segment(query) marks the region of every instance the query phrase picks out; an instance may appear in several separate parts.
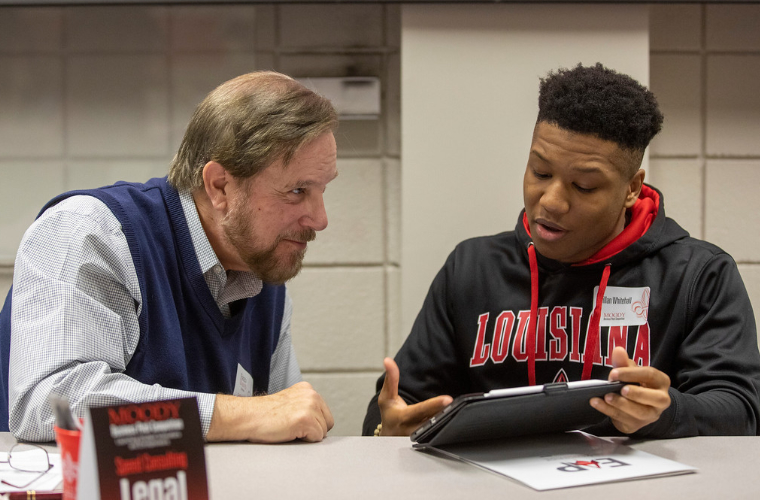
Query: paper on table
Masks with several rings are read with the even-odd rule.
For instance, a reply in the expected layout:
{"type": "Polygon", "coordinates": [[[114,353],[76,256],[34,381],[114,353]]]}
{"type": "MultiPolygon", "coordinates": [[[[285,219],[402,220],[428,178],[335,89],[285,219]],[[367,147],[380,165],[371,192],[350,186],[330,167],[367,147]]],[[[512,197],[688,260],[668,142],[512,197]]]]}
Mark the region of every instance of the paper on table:
{"type": "MultiPolygon", "coordinates": [[[[57,453],[48,453],[50,463],[53,467],[49,471],[42,475],[38,472],[22,472],[11,468],[7,462],[8,458],[8,452],[0,452],[0,468],[0,480],[4,480],[16,484],[25,484],[31,480],[36,476],[41,476],[31,484],[23,488],[15,488],[6,484],[0,483],[0,493],[4,493],[30,490],[43,491],[48,491],[53,490],[61,483],[62,479],[61,456],[57,453]]],[[[20,452],[19,455],[22,455],[30,452],[20,452]]]]}
{"type": "Polygon", "coordinates": [[[696,468],[666,459],[578,431],[562,434],[535,436],[499,441],[449,445],[432,448],[444,454],[511,478],[539,491],[638,478],[680,474],[695,472],[696,468]]]}

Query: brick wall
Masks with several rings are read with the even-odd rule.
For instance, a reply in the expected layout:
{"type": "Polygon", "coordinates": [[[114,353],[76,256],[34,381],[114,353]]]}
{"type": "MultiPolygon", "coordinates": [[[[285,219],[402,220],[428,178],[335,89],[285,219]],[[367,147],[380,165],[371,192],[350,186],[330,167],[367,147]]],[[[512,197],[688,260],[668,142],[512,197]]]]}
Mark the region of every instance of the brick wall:
{"type": "Polygon", "coordinates": [[[760,320],[760,198],[756,194],[760,182],[760,95],[757,91],[760,76],[760,5],[657,5],[650,9],[651,88],[657,96],[665,115],[664,130],[650,146],[650,170],[648,179],[666,194],[666,211],[694,236],[715,243],[731,254],[737,262],[755,308],[755,318],[760,320]]]}

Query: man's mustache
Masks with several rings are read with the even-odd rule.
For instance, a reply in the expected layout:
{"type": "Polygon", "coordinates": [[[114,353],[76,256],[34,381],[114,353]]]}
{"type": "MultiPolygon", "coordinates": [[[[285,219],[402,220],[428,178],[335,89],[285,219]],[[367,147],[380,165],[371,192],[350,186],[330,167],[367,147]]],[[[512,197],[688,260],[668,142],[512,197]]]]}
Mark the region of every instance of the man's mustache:
{"type": "Polygon", "coordinates": [[[316,239],[316,230],[308,228],[299,231],[291,232],[281,236],[279,239],[282,240],[291,240],[305,243],[313,241],[316,239]]]}

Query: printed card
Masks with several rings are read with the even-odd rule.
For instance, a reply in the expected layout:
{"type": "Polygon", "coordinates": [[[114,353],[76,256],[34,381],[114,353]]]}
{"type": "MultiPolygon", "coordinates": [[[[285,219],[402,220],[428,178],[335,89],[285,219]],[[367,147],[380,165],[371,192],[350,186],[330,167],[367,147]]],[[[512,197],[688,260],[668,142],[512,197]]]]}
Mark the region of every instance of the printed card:
{"type": "Polygon", "coordinates": [[[435,451],[511,478],[539,491],[649,477],[664,476],[696,472],[695,468],[579,431],[560,434],[550,434],[523,438],[435,447],[435,451]]]}
{"type": "Polygon", "coordinates": [[[203,438],[196,398],[186,398],[135,404],[129,404],[89,409],[81,442],[77,498],[83,500],[117,499],[122,500],[208,500],[208,491],[203,438]]]}

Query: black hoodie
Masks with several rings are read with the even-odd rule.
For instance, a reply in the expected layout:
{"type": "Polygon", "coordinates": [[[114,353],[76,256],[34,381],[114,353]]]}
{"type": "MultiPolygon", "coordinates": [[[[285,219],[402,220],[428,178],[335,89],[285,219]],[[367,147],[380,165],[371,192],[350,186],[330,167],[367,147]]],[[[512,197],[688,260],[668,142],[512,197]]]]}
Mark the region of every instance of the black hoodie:
{"type": "MultiPolygon", "coordinates": [[[[572,265],[547,259],[536,253],[522,211],[514,231],[464,241],[457,246],[435,278],[407,340],[395,357],[401,371],[399,394],[410,404],[443,394],[458,395],[501,388],[592,378],[606,379],[611,368],[610,353],[616,345],[625,347],[630,358],[642,366],[653,366],[671,377],[671,405],[657,421],[639,430],[634,436],[668,438],[701,435],[754,435],[760,432],[760,361],[754,317],[749,298],[734,260],[718,247],[693,238],[665,214],[662,194],[645,184],[624,231],[591,259],[572,265]],[[586,343],[597,348],[586,353],[586,343]]],[[[362,433],[371,436],[380,419],[376,394],[369,406],[362,433]]],[[[619,435],[608,419],[587,431],[600,435],[619,435]]],[[[383,376],[377,382],[377,391],[382,387],[383,376]]]]}

